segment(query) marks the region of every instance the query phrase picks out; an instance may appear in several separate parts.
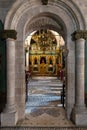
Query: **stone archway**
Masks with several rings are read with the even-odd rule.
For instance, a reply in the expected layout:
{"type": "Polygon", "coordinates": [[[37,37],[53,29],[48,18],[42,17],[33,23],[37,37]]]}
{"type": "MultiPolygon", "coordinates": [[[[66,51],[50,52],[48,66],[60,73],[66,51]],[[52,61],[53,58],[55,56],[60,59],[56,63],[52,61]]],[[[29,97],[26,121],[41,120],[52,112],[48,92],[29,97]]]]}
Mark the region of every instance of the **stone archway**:
{"type": "MultiPolygon", "coordinates": [[[[15,45],[15,51],[13,46],[9,46],[10,48],[9,49],[13,48],[15,56],[14,55],[15,65],[14,69],[15,77],[14,75],[15,80],[15,84],[14,82],[16,94],[14,94],[14,97],[17,105],[16,114],[13,119],[13,115],[11,115],[11,117],[13,120],[12,124],[11,124],[7,121],[4,122],[4,116],[2,116],[2,125],[13,125],[16,124],[17,120],[24,118],[25,112],[24,113],[25,107],[25,75],[24,56],[24,39],[28,32],[30,32],[35,31],[33,30],[39,27],[39,25],[38,23],[36,28],[35,24],[34,26],[33,23],[34,20],[38,21],[38,19],[42,20],[44,16],[45,19],[51,19],[52,22],[50,24],[48,21],[48,25],[42,21],[41,23],[40,22],[41,27],[46,27],[46,26],[50,28],[51,27],[56,30],[61,32],[66,42],[67,49],[69,50],[69,54],[67,58],[67,96],[66,94],[67,99],[66,106],[67,118],[70,119],[71,114],[75,101],[75,44],[73,40],[72,42],[71,35],[75,30],[80,29],[84,30],[85,28],[85,23],[83,18],[81,14],[78,10],[78,8],[73,1],[70,1],[66,0],[66,2],[51,0],[53,1],[48,1],[48,5],[42,5],[41,1],[35,0],[26,0],[23,2],[19,1],[15,2],[8,14],[6,18],[5,25],[5,29],[13,29],[17,31],[17,39],[15,45]],[[30,27],[30,26],[32,24],[31,30],[30,27]],[[61,27],[61,29],[58,28],[61,27]],[[55,26],[54,24],[55,22],[55,26]]],[[[15,43],[11,41],[13,40],[12,39],[8,39],[8,42],[6,43],[15,43]]],[[[9,111],[7,114],[9,118],[9,113],[9,111]]]]}

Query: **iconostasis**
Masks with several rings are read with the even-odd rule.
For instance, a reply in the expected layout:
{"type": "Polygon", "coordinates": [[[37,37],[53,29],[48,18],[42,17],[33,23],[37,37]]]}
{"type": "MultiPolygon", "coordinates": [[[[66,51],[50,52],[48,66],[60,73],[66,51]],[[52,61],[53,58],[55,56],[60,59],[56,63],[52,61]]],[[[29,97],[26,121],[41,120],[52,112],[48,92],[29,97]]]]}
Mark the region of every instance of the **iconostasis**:
{"type": "Polygon", "coordinates": [[[27,59],[26,64],[27,68],[31,70],[32,72],[32,74],[37,75],[57,75],[59,71],[64,63],[62,62],[64,61],[63,58],[62,50],[60,49],[60,45],[64,46],[64,41],[62,37],[63,36],[61,36],[57,33],[55,31],[49,30],[38,30],[40,31],[35,31],[32,35],[28,36],[25,42],[26,48],[26,54],[27,56],[26,61],[27,59]]]}

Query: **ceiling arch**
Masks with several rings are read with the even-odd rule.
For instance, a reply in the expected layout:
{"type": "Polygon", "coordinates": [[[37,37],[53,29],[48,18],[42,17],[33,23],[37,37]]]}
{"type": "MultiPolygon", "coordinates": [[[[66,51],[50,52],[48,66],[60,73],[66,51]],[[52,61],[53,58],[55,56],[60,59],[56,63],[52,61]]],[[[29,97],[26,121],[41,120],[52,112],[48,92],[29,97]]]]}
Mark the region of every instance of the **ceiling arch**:
{"type": "Polygon", "coordinates": [[[27,27],[26,26],[27,30],[32,28],[33,27],[38,27],[38,26],[42,27],[48,25],[54,25],[58,27],[60,31],[62,29],[60,25],[54,20],[53,19],[48,17],[42,16],[43,17],[39,17],[30,22],[28,26],[27,27]],[[30,28],[27,28],[28,27],[30,28]]]}
{"type": "Polygon", "coordinates": [[[5,25],[5,29],[13,29],[17,30],[18,34],[18,38],[20,39],[25,36],[22,35],[26,35],[26,31],[27,33],[29,28],[29,31],[37,29],[37,27],[40,28],[39,25],[44,28],[44,27],[48,27],[50,29],[54,28],[52,29],[58,31],[59,31],[63,33],[64,32],[66,36],[69,33],[71,33],[76,30],[79,29],[85,29],[85,22],[83,17],[82,16],[80,11],[79,11],[77,6],[74,6],[75,3],[71,0],[72,1],[67,0],[65,1],[59,0],[61,1],[52,0],[48,0],[48,4],[46,5],[42,5],[41,0],[24,0],[26,1],[20,0],[22,1],[16,1],[9,12],[6,18],[5,25]],[[32,21],[36,20],[36,25],[35,27],[35,22],[32,21]],[[47,20],[46,21],[46,22],[43,21],[47,20]],[[63,29],[58,29],[61,28],[63,29]],[[28,30],[27,28],[28,26],[28,30]]]}
{"type": "MultiPolygon", "coordinates": [[[[61,23],[60,25],[60,22],[50,17],[45,16],[44,14],[40,14],[42,15],[38,17],[38,16],[33,19],[29,22],[28,23],[25,30],[27,31],[24,33],[28,35],[28,32],[31,32],[37,30],[43,29],[47,29],[54,30],[58,32],[63,36],[64,36],[65,27],[64,29],[61,23]]],[[[49,16],[49,14],[47,15],[49,16]]]]}

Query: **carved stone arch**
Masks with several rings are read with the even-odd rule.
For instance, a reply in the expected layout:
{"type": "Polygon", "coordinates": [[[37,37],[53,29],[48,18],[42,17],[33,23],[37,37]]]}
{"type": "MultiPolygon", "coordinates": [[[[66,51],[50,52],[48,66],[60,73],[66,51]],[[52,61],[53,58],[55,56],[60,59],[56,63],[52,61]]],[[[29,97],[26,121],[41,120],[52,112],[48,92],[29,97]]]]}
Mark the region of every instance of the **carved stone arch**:
{"type": "Polygon", "coordinates": [[[55,1],[54,4],[54,5],[58,7],[58,5],[61,9],[63,7],[68,14],[69,15],[70,15],[75,25],[76,29],[83,29],[87,28],[85,19],[81,12],[81,11],[77,5],[76,4],[74,0],[69,0],[71,1],[67,0],[66,1],[56,0],[57,1],[54,0],[52,1],[53,0],[48,1],[49,5],[52,5],[54,3],[52,2],[55,1]]]}
{"type": "Polygon", "coordinates": [[[28,25],[27,24],[25,31],[26,29],[25,35],[29,33],[30,32],[37,30],[44,29],[50,29],[58,32],[64,37],[63,33],[64,35],[64,30],[61,28],[64,28],[60,26],[62,25],[58,25],[60,24],[56,22],[56,21],[49,17],[47,17],[41,16],[43,17],[38,17],[34,20],[31,20],[28,25]]]}
{"type": "Polygon", "coordinates": [[[48,25],[43,26],[39,26],[39,24],[37,27],[33,27],[32,25],[32,29],[31,27],[27,33],[26,31],[25,40],[27,37],[28,36],[32,33],[37,30],[46,29],[53,30],[59,33],[64,39],[66,42],[66,36],[64,34],[63,29],[62,31],[57,28],[56,26],[47,24],[48,25]]]}
{"type": "MultiPolygon", "coordinates": [[[[40,26],[41,25],[42,26],[47,24],[50,25],[48,24],[54,25],[59,27],[60,30],[61,28],[61,26],[57,24],[57,22],[50,18],[46,17],[41,17],[36,19],[30,23],[29,24],[29,29],[33,27],[31,26],[36,26],[37,28],[38,24],[40,26]]],[[[27,29],[28,29],[28,28],[27,27],[27,29]]]]}
{"type": "Polygon", "coordinates": [[[27,34],[29,29],[29,32],[33,31],[39,27],[38,23],[36,28],[35,23],[32,22],[32,19],[35,20],[40,18],[42,14],[42,17],[47,17],[48,20],[47,23],[43,22],[39,23],[41,24],[41,27],[45,27],[45,23],[47,28],[50,28],[50,24],[56,31],[57,28],[57,31],[60,24],[61,22],[61,26],[64,32],[65,40],[67,44],[67,49],[68,47],[69,53],[67,59],[67,77],[68,75],[67,84],[67,93],[66,98],[67,96],[67,102],[66,107],[67,117],[70,119],[71,112],[75,101],[74,97],[75,85],[75,45],[71,38],[71,34],[76,30],[79,29],[83,29],[83,31],[86,27],[86,25],[83,17],[79,9],[72,0],[65,0],[67,1],[59,0],[48,0],[48,4],[43,6],[40,0],[18,0],[20,1],[16,1],[8,13],[5,22],[5,29],[14,29],[16,30],[18,34],[16,48],[16,60],[15,58],[16,64],[16,71],[15,75],[16,79],[16,87],[15,85],[16,91],[16,100],[18,111],[18,119],[20,119],[24,118],[25,112],[24,113],[25,105],[25,99],[24,101],[25,93],[25,83],[24,79],[25,75],[24,56],[24,44],[23,44],[26,34],[27,31],[27,34]],[[48,23],[49,19],[51,19],[51,25],[49,22],[48,23]],[[31,24],[32,26],[30,30],[30,28],[31,24]],[[54,25],[55,22],[55,27],[54,25]],[[28,31],[27,29],[28,26],[28,31]],[[72,100],[71,98],[72,96],[72,100]]]}
{"type": "MultiPolygon", "coordinates": [[[[78,29],[85,28],[86,26],[85,20],[84,19],[79,9],[73,1],[73,0],[70,1],[66,0],[66,2],[60,1],[51,0],[49,1],[48,2],[48,6],[50,6],[54,5],[54,7],[58,7],[59,9],[59,7],[63,9],[65,9],[66,13],[68,13],[68,15],[72,15],[70,16],[74,19],[72,19],[75,23],[78,29]],[[69,10],[68,12],[66,11],[69,10]]],[[[24,1],[17,1],[15,2],[10,10],[7,15],[5,22],[5,29],[7,28],[11,28],[13,22],[11,21],[16,20],[14,21],[18,20],[14,18],[15,16],[15,15],[19,9],[22,10],[18,12],[21,12],[26,8],[30,8],[30,10],[32,6],[36,7],[37,5],[41,6],[41,2],[38,2],[38,0],[28,1],[30,0],[26,0],[24,1]]],[[[23,13],[19,13],[21,14],[23,13]]]]}

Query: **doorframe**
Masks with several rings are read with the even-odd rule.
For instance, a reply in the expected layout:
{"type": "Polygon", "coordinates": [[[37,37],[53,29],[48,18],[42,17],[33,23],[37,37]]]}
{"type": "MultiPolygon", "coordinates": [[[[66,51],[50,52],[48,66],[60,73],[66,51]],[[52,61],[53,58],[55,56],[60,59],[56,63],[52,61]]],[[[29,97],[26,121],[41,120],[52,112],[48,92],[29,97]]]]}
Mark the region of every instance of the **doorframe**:
{"type": "Polygon", "coordinates": [[[50,5],[50,1],[48,4],[49,5],[42,5],[38,4],[37,0],[36,1],[35,3],[27,1],[24,3],[23,1],[22,3],[19,1],[15,2],[12,7],[8,13],[6,17],[5,24],[5,29],[14,29],[17,31],[18,35],[16,43],[16,59],[14,59],[16,62],[16,67],[17,69],[15,77],[16,77],[16,84],[15,88],[16,90],[16,94],[15,96],[17,105],[18,113],[18,119],[20,119],[24,118],[25,114],[25,76],[24,59],[24,40],[26,36],[28,33],[26,32],[32,32],[38,28],[41,28],[39,27],[39,23],[37,27],[36,26],[33,22],[35,20],[39,21],[36,19],[40,18],[42,22],[40,24],[43,24],[43,20],[41,16],[45,17],[49,17],[55,22],[60,23],[62,23],[55,26],[54,25],[52,22],[50,26],[50,23],[48,23],[49,27],[52,27],[54,30],[58,31],[59,27],[60,24],[64,32],[62,32],[66,43],[67,49],[69,50],[69,54],[67,58],[66,65],[67,74],[66,75],[67,78],[66,79],[67,90],[66,95],[66,108],[67,118],[70,119],[71,114],[73,106],[75,102],[75,59],[75,42],[71,40],[71,35],[74,31],[78,29],[82,29],[84,30],[86,26],[84,19],[80,11],[78,11],[78,7],[76,6],[72,6],[74,7],[70,6],[75,4],[75,3],[71,1],[70,3],[66,0],[66,3],[61,1],[62,2],[57,1],[59,2],[53,1],[50,5]],[[30,29],[30,23],[32,23],[33,24],[30,29]],[[52,3],[53,3],[54,6],[52,6],[52,3]],[[75,12],[72,10],[74,10],[75,7],[75,12]],[[78,19],[78,15],[79,13],[79,17],[78,19]]]}

